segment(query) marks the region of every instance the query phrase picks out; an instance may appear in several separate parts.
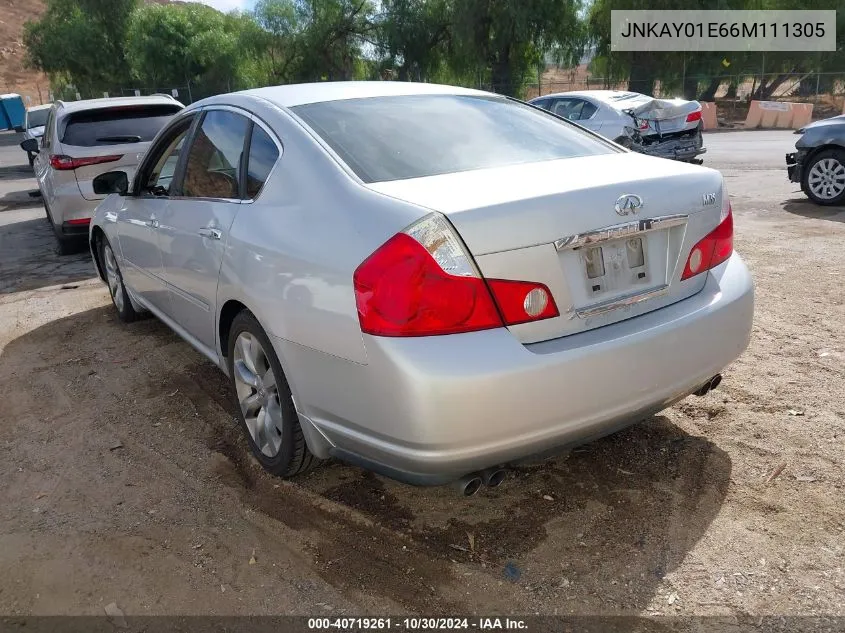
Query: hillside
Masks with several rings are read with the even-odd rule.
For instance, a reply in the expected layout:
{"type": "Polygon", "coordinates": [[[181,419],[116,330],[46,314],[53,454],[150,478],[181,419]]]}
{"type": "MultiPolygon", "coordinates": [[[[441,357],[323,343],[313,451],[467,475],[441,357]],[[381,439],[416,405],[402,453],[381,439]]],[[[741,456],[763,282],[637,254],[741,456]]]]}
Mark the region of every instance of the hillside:
{"type": "Polygon", "coordinates": [[[47,101],[49,89],[47,78],[41,73],[27,69],[24,65],[25,52],[22,41],[25,21],[37,19],[45,9],[45,0],[0,0],[0,92],[15,92],[30,98],[32,106],[47,101]]]}
{"type": "MultiPolygon", "coordinates": [[[[30,98],[28,105],[35,105],[48,102],[49,96],[49,81],[44,74],[24,67],[25,53],[23,42],[24,24],[28,21],[37,19],[46,9],[46,0],[0,0],[0,93],[17,93],[30,98]]],[[[160,4],[168,4],[174,0],[143,0],[160,4]]]]}

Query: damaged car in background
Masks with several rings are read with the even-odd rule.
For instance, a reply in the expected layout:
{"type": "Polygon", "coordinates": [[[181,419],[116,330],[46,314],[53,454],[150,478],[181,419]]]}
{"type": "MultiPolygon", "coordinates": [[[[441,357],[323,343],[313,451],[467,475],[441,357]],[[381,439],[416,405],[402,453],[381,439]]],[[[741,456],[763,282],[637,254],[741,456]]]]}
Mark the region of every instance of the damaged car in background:
{"type": "Polygon", "coordinates": [[[836,205],[845,204],[845,114],[812,123],[794,132],[801,137],[795,143],[796,152],[787,154],[786,159],[789,180],[800,184],[802,191],[815,203],[821,205],[836,205]]]}
{"type": "Polygon", "coordinates": [[[680,99],[659,99],[633,92],[605,90],[569,92],[546,95],[530,100],[530,104],[547,110],[558,116],[574,122],[634,151],[660,157],[698,164],[703,163],[699,156],[705,153],[702,135],[702,108],[699,102],[680,99]]]}

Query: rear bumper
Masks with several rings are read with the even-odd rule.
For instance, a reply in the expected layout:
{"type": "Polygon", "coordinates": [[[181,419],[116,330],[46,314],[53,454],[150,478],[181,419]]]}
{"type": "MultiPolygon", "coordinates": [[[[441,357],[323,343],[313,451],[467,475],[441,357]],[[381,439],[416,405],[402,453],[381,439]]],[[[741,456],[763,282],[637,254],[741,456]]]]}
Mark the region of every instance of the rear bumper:
{"type": "Polygon", "coordinates": [[[61,226],[61,231],[62,235],[69,238],[74,237],[88,237],[90,225],[90,220],[86,222],[63,222],[61,226]]]}
{"type": "Polygon", "coordinates": [[[645,144],[638,150],[642,153],[663,158],[685,161],[692,160],[706,152],[706,148],[693,138],[685,137],[683,138],[677,138],[654,142],[650,144],[645,144]]]}
{"type": "MultiPolygon", "coordinates": [[[[42,190],[42,197],[49,208],[51,216],[58,230],[64,233],[65,228],[70,221],[92,218],[97,207],[103,200],[90,201],[83,198],[75,182],[71,183],[63,183],[55,188],[53,195],[45,197],[42,190]]],[[[82,228],[82,233],[86,233],[88,229],[87,224],[82,228]]]]}
{"type": "Polygon", "coordinates": [[[464,474],[596,438],[651,415],[689,394],[738,357],[749,343],[753,314],[753,283],[744,262],[735,253],[730,260],[709,273],[704,289],[692,297],[650,313],[576,335],[525,346],[504,329],[440,337],[400,339],[365,336],[369,364],[356,364],[276,339],[277,345],[290,371],[295,397],[315,453],[336,455],[417,485],[445,483],[464,474]]]}

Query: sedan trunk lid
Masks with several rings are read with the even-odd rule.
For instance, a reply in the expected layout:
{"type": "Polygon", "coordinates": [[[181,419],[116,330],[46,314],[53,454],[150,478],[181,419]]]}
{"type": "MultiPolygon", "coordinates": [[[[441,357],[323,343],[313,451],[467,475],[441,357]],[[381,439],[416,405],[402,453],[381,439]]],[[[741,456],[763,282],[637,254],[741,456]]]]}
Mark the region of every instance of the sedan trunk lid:
{"type": "Polygon", "coordinates": [[[680,276],[692,246],[720,222],[723,181],[717,171],[685,164],[626,153],[567,159],[371,184],[373,190],[444,213],[463,239],[485,277],[545,283],[559,308],[560,317],[512,326],[511,331],[525,344],[589,330],[668,305],[700,291],[705,282],[705,274],[681,281],[680,276]]]}

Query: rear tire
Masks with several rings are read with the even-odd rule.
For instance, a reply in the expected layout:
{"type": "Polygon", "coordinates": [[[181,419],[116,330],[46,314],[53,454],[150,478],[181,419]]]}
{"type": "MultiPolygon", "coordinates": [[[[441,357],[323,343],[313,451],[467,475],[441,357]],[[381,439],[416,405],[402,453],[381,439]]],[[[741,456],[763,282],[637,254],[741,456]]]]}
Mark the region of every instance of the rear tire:
{"type": "Polygon", "coordinates": [[[802,171],[801,188],[811,201],[824,206],[845,204],[845,149],[826,149],[814,155],[802,171]]]}
{"type": "Polygon", "coordinates": [[[309,450],[295,408],[291,392],[282,368],[270,340],[253,314],[245,309],[234,318],[229,332],[227,362],[237,415],[246,436],[251,451],[263,468],[273,475],[288,478],[306,473],[320,462],[309,450]]]}
{"type": "Polygon", "coordinates": [[[104,270],[109,291],[120,320],[125,323],[130,323],[139,319],[140,315],[134,308],[127,291],[116,258],[107,238],[99,237],[97,245],[99,256],[104,270]]]}

